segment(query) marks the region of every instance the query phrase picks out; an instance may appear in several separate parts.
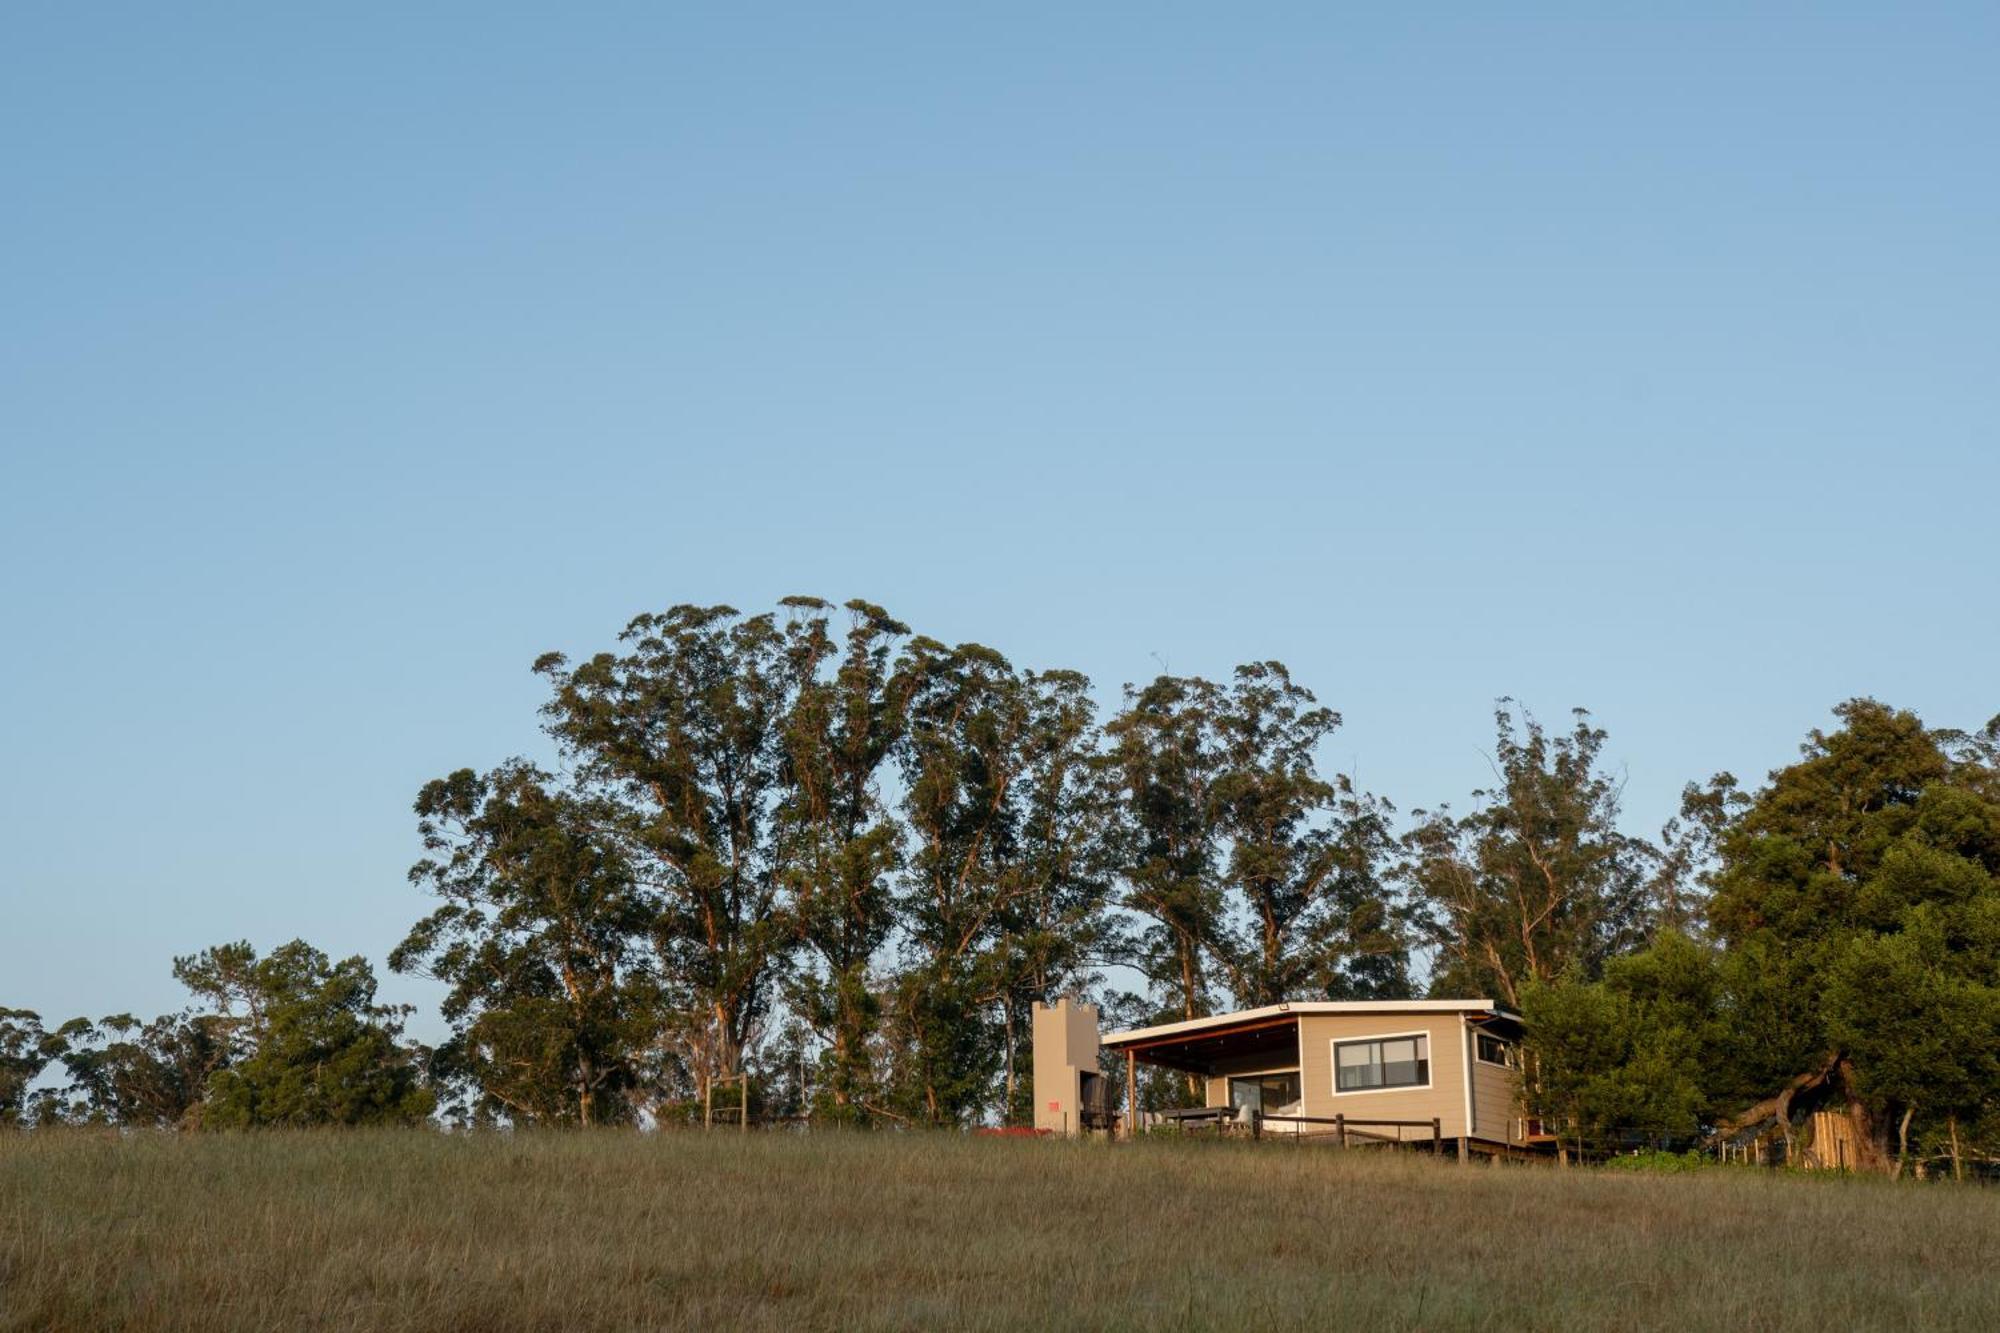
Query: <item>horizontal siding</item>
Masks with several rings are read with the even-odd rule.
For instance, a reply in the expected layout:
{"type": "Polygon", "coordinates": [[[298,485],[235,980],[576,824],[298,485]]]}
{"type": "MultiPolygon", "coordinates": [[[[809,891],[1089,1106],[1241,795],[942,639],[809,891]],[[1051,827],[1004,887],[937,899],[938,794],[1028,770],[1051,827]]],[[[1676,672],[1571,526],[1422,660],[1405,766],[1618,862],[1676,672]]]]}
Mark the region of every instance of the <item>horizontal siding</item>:
{"type": "Polygon", "coordinates": [[[1500,1142],[1518,1142],[1519,1086],[1517,1071],[1475,1059],[1472,1064],[1474,1100],[1475,1136],[1500,1142]]]}
{"type": "MultiPolygon", "coordinates": [[[[1302,1080],[1306,1115],[1420,1121],[1438,1118],[1445,1137],[1461,1137],[1465,1132],[1465,1056],[1460,1019],[1457,1014],[1405,1013],[1373,1013],[1369,1014],[1304,1016],[1302,1020],[1302,1080]],[[1430,1039],[1430,1088],[1336,1093],[1333,1078],[1333,1043],[1338,1040],[1417,1032],[1427,1033],[1430,1039]]],[[[1419,1131],[1404,1131],[1413,1138],[1419,1131]]]]}

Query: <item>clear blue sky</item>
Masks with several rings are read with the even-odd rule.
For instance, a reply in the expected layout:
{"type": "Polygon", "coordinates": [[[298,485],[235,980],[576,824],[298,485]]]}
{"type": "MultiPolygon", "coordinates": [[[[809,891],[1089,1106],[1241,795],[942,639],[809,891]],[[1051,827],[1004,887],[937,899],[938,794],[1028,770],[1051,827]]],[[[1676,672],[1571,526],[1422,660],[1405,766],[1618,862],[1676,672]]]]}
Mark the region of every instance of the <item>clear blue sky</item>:
{"type": "Polygon", "coordinates": [[[1610,729],[1635,831],[1657,828],[1687,778],[1770,769],[1843,697],[1869,692],[1953,725],[2000,712],[2000,562],[1994,538],[2000,306],[2000,9],[1831,5],[1609,18],[1603,6],[1003,7],[547,7],[487,5],[357,8],[16,5],[0,25],[0,698],[0,1001],[62,1016],[178,1005],[169,956],[237,936],[382,956],[426,905],[402,878],[417,849],[408,805],[423,779],[535,747],[538,652],[596,650],[635,612],[689,600],[761,608],[790,592],[874,599],[926,632],[1121,682],[1276,655],[1348,718],[1328,759],[1405,808],[1459,797],[1483,778],[1494,696],[1515,694],[1553,722],[1582,703],[1610,729]]]}

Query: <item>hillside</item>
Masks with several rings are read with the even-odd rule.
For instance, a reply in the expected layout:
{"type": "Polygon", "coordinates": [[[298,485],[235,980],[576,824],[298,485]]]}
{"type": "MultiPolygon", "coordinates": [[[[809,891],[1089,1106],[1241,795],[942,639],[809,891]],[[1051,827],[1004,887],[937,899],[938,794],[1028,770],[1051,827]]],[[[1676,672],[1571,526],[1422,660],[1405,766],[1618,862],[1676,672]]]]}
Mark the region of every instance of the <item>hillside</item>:
{"type": "Polygon", "coordinates": [[[1194,1143],[1117,1146],[889,1135],[800,1137],[601,1134],[453,1137],[412,1131],[163,1138],[51,1133],[0,1136],[0,1329],[370,1328],[388,1330],[741,1327],[759,1328],[1364,1327],[1473,1328],[1987,1326],[2000,1302],[2000,1195],[1988,1189],[1722,1170],[1670,1176],[1485,1166],[1278,1146],[1194,1143]]]}

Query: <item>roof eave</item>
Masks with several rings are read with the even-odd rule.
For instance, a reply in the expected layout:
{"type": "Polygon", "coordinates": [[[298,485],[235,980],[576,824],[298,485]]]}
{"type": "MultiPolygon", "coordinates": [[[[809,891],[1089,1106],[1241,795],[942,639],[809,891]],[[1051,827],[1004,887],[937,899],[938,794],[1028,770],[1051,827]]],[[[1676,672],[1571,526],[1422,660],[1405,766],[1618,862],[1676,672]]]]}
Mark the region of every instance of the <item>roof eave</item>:
{"type": "Polygon", "coordinates": [[[1197,1033],[1210,1028],[1226,1027],[1282,1015],[1311,1016],[1315,1015],[1412,1013],[1495,1012],[1519,1021],[1518,1016],[1501,1008],[1488,998],[1394,1001],[1301,1001],[1280,1004],[1105,1034],[1100,1040],[1100,1046],[1111,1048],[1158,1038],[1197,1033]]]}

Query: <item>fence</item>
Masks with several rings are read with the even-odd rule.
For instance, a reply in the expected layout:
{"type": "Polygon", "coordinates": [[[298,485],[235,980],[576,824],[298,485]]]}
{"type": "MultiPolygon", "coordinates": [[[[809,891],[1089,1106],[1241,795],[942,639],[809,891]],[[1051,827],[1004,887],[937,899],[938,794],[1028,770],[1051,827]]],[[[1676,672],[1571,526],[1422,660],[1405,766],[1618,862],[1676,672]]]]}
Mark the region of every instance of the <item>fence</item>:
{"type": "MultiPolygon", "coordinates": [[[[1343,1148],[1357,1145],[1419,1146],[1427,1142],[1434,1153],[1443,1151],[1442,1119],[1416,1120],[1373,1119],[1336,1115],[1332,1117],[1265,1115],[1253,1111],[1247,1118],[1247,1132],[1252,1139],[1262,1139],[1269,1126],[1290,1126],[1290,1137],[1298,1144],[1310,1139],[1329,1140],[1343,1148]],[[1417,1138],[1406,1137],[1404,1130],[1418,1130],[1417,1138]],[[1380,1132],[1393,1129],[1394,1134],[1380,1132]],[[1319,1127],[1318,1133],[1308,1127],[1319,1127]]],[[[1213,1124],[1219,1134],[1232,1125],[1244,1126],[1246,1122],[1232,1107],[1208,1107],[1159,1113],[1164,1121],[1183,1128],[1192,1125],[1213,1124]]]]}

